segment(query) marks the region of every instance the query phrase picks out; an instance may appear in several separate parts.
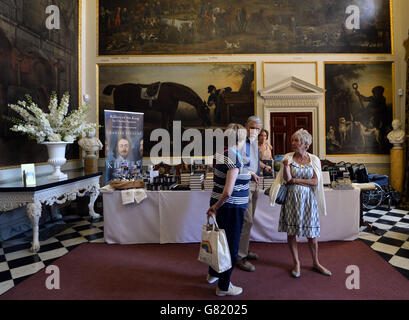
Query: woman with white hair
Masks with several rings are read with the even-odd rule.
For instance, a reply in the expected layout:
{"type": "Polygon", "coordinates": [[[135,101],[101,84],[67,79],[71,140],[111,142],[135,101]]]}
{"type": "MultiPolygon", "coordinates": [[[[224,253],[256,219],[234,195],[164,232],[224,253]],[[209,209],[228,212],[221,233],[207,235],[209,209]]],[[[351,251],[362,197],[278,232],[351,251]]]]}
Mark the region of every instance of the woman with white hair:
{"type": "Polygon", "coordinates": [[[325,268],[319,263],[318,256],[318,243],[317,239],[320,235],[320,227],[319,214],[326,215],[326,207],[324,193],[320,159],[316,156],[307,152],[308,149],[312,142],[312,137],[307,130],[301,129],[292,135],[291,140],[292,148],[294,152],[286,154],[283,159],[280,171],[270,192],[271,203],[274,205],[279,188],[283,183],[287,183],[287,193],[285,201],[281,208],[278,231],[287,233],[287,237],[294,264],[291,274],[296,278],[300,278],[300,262],[299,260],[296,236],[302,236],[307,237],[313,260],[313,269],[327,276],[331,276],[331,272],[325,268]]]}

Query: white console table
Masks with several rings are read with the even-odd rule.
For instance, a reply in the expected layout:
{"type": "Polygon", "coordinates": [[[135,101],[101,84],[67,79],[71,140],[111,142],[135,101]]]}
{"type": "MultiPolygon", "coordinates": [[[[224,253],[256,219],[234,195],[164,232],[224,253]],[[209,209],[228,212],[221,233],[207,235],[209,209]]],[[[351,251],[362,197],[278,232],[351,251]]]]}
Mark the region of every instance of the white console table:
{"type": "Polygon", "coordinates": [[[99,194],[99,190],[100,186],[99,181],[102,173],[89,174],[87,175],[80,171],[67,171],[68,178],[63,180],[50,180],[47,176],[41,177],[36,177],[36,185],[24,187],[22,181],[16,181],[0,183],[0,211],[7,211],[15,209],[19,207],[26,206],[27,210],[27,214],[32,223],[33,231],[33,241],[31,251],[36,253],[40,248],[38,235],[39,227],[39,222],[42,212],[41,208],[43,204],[49,205],[66,203],[66,201],[75,200],[77,196],[81,197],[89,192],[90,197],[89,210],[90,216],[94,218],[101,217],[94,210],[94,204],[99,194]]]}

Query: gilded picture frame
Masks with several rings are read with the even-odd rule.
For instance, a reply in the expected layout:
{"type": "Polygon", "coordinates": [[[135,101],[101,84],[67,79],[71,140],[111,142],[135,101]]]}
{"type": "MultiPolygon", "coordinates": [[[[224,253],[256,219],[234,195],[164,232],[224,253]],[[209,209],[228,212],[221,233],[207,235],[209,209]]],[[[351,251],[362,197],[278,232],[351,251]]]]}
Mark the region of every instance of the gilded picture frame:
{"type": "Polygon", "coordinates": [[[307,53],[393,54],[392,13],[392,0],[363,0],[359,1],[341,0],[273,0],[211,0],[164,0],[158,1],[142,0],[138,1],[128,0],[98,0],[97,43],[97,55],[103,56],[112,55],[153,55],[274,54],[284,53],[288,54],[307,53]]]}
{"type": "Polygon", "coordinates": [[[326,156],[375,156],[388,155],[391,147],[386,136],[392,129],[391,124],[395,113],[394,72],[394,62],[384,61],[386,62],[324,62],[325,80],[325,134],[326,156]]]}
{"type": "MultiPolygon", "coordinates": [[[[182,131],[191,128],[196,128],[203,133],[205,129],[225,128],[229,123],[234,122],[244,124],[248,117],[256,113],[256,62],[227,62],[225,63],[178,63],[98,64],[97,76],[98,80],[98,115],[99,123],[103,125],[103,110],[114,110],[144,113],[144,156],[148,156],[149,151],[154,143],[150,141],[150,133],[157,128],[165,128],[172,132],[173,126],[173,121],[181,121],[182,131]]],[[[100,137],[103,141],[104,131],[100,129],[100,137]]]]}

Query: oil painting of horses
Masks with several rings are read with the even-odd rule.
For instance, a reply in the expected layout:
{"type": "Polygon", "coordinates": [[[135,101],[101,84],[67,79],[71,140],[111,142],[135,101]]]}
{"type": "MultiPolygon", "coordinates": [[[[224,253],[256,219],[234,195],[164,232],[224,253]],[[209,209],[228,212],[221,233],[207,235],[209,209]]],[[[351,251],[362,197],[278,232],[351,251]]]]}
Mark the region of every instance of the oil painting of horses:
{"type": "Polygon", "coordinates": [[[98,55],[149,55],[172,54],[221,54],[296,53],[391,53],[391,0],[363,0],[357,1],[343,0],[204,0],[99,0],[98,17],[98,55]]]}
{"type": "Polygon", "coordinates": [[[206,101],[202,101],[200,97],[190,88],[181,84],[169,82],[158,82],[150,85],[129,83],[118,85],[110,85],[105,88],[103,93],[109,96],[114,90],[114,101],[115,109],[118,110],[133,108],[139,109],[139,111],[154,111],[160,113],[162,120],[161,127],[170,130],[180,101],[187,103],[194,107],[199,118],[203,126],[210,126],[210,110],[206,104],[206,101]],[[149,89],[155,90],[152,95],[149,95],[149,89]],[[146,98],[143,97],[143,92],[146,92],[146,98]],[[155,100],[155,94],[157,94],[157,98],[155,100]]]}
{"type": "Polygon", "coordinates": [[[381,155],[388,154],[391,146],[386,136],[392,129],[391,124],[393,116],[393,63],[389,62],[357,63],[348,63],[326,62],[325,67],[325,86],[326,90],[325,101],[326,149],[326,155],[381,155]]]}
{"type": "MultiPolygon", "coordinates": [[[[78,34],[79,4],[78,0],[57,0],[52,2],[60,8],[60,30],[47,30],[45,23],[47,16],[46,9],[48,4],[40,0],[30,1],[4,1],[0,7],[0,146],[0,150],[5,150],[0,158],[0,167],[18,165],[22,163],[44,162],[48,159],[45,147],[37,144],[26,137],[8,130],[13,124],[5,118],[16,117],[7,104],[15,104],[20,100],[25,100],[25,95],[29,94],[43,111],[48,111],[49,100],[51,92],[56,92],[60,98],[66,90],[70,93],[71,108],[78,108],[78,34]]],[[[78,146],[72,145],[67,148],[67,159],[74,159],[79,157],[78,146]]]]}
{"type": "MultiPolygon", "coordinates": [[[[231,122],[244,123],[249,116],[254,114],[255,106],[255,63],[188,63],[186,64],[139,64],[125,65],[99,64],[99,123],[103,125],[103,110],[112,110],[136,112],[144,112],[144,135],[145,155],[151,149],[150,134],[155,128],[163,128],[172,132],[173,121],[181,121],[182,131],[192,127],[203,131],[208,128],[224,128],[231,122]]],[[[100,129],[100,136],[103,140],[104,131],[100,129]]]]}

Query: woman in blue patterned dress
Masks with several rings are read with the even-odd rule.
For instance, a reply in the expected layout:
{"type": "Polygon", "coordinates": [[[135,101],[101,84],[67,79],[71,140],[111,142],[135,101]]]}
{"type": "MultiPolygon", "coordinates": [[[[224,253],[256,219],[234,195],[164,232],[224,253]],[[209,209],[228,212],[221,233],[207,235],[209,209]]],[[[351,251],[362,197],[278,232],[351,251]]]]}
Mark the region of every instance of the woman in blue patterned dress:
{"type": "Polygon", "coordinates": [[[280,185],[286,182],[288,186],[286,199],[281,209],[278,231],[287,233],[287,237],[294,264],[291,274],[296,278],[300,277],[300,264],[296,237],[299,236],[307,237],[313,260],[313,269],[327,276],[331,276],[331,272],[321,265],[318,259],[318,243],[317,239],[320,235],[320,222],[319,217],[320,213],[326,215],[326,209],[321,170],[321,164],[319,158],[314,155],[308,153],[307,151],[312,142],[312,137],[307,130],[301,129],[292,135],[291,141],[293,153],[286,154],[282,162],[283,166],[280,171],[271,194],[271,199],[273,204],[280,185]]]}

